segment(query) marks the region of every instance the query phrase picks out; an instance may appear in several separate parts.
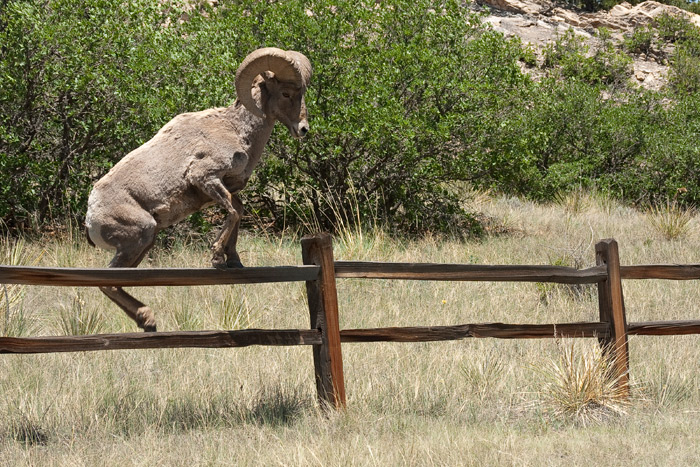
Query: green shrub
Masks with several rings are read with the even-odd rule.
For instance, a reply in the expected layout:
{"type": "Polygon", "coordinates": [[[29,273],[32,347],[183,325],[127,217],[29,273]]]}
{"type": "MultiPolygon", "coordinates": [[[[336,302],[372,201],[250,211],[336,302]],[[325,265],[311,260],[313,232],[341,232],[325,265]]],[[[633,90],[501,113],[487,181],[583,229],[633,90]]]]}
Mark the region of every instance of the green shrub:
{"type": "Polygon", "coordinates": [[[110,2],[102,0],[87,0],[77,5],[72,0],[5,2],[0,14],[0,76],[0,217],[10,227],[22,227],[34,217],[41,223],[53,218],[83,211],[91,181],[132,148],[149,137],[156,128],[177,109],[172,93],[158,85],[169,72],[173,33],[160,25],[166,18],[155,3],[143,0],[132,2],[110,2]]]}
{"type": "Polygon", "coordinates": [[[660,39],[665,42],[670,43],[694,41],[700,40],[700,30],[684,17],[668,14],[664,14],[656,18],[656,26],[658,33],[660,39]]]}
{"type": "Polygon", "coordinates": [[[672,65],[669,80],[671,86],[674,91],[687,94],[695,94],[700,92],[700,56],[694,54],[686,47],[678,46],[674,52],[671,61],[672,65]]]}
{"type": "Polygon", "coordinates": [[[630,57],[616,49],[609,32],[601,27],[598,33],[600,44],[591,53],[585,39],[575,33],[572,29],[568,29],[565,34],[553,43],[548,45],[545,49],[545,55],[544,66],[548,68],[558,67],[563,77],[579,79],[591,85],[608,85],[623,86],[630,75],[630,68],[632,61],[630,57]]]}
{"type": "MultiPolygon", "coordinates": [[[[239,61],[255,47],[274,46],[303,51],[315,66],[307,98],[312,132],[302,141],[292,140],[281,126],[273,133],[265,158],[242,195],[252,216],[278,229],[308,225],[326,229],[380,225],[399,232],[448,231],[462,235],[479,234],[478,216],[461,209],[457,187],[465,183],[544,200],[574,188],[591,186],[637,203],[662,199],[685,187],[684,204],[700,202],[700,149],[696,142],[700,127],[697,29],[672,17],[660,19],[658,40],[675,42],[670,93],[653,93],[628,86],[630,58],[617,49],[607,32],[601,30],[599,46],[592,50],[570,31],[545,51],[544,78],[536,82],[521,73],[518,61],[536,64],[532,51],[490,29],[458,1],[436,2],[427,0],[369,3],[324,0],[277,2],[220,2],[215,10],[205,5],[188,11],[151,0],[116,3],[103,0],[30,0],[4,2],[0,10],[0,216],[2,230],[43,225],[55,219],[80,225],[91,185],[124,155],[144,142],[177,113],[230,104],[234,100],[233,80],[239,61]]],[[[648,30],[628,39],[627,50],[647,50],[648,30]]],[[[190,223],[204,229],[211,214],[193,216],[190,223]]]]}
{"type": "Polygon", "coordinates": [[[315,66],[314,82],[307,95],[312,131],[300,145],[293,142],[282,132],[274,137],[265,164],[257,172],[252,191],[247,192],[249,201],[257,201],[258,214],[289,223],[300,217],[315,218],[322,227],[331,228],[338,223],[338,212],[353,212],[352,202],[361,208],[361,218],[373,223],[377,215],[383,224],[402,231],[472,229],[474,219],[462,211],[449,189],[449,183],[466,177],[463,153],[474,137],[464,130],[475,124],[476,112],[491,109],[525,81],[516,63],[521,54],[520,45],[486,29],[457,2],[442,2],[436,7],[429,1],[406,1],[364,5],[349,1],[317,1],[268,6],[262,26],[277,43],[307,52],[315,66]],[[295,29],[284,26],[291,23],[295,29]]]}
{"type": "Polygon", "coordinates": [[[647,27],[635,28],[632,32],[632,34],[626,36],[623,42],[624,47],[629,53],[640,54],[647,56],[651,54],[654,48],[654,40],[656,35],[655,28],[651,26],[645,26],[647,27]]]}
{"type": "Polygon", "coordinates": [[[471,229],[474,219],[462,211],[446,184],[465,175],[458,154],[465,135],[462,129],[469,114],[503,98],[524,80],[516,64],[521,46],[487,30],[457,2],[405,2],[365,5],[347,1],[221,3],[217,9],[191,10],[182,22],[183,12],[151,0],[122,3],[86,0],[77,9],[72,1],[53,0],[48,3],[37,1],[11,2],[2,11],[2,59],[0,159],[2,194],[0,216],[10,228],[24,225],[35,215],[39,224],[68,215],[81,216],[91,184],[122,156],[149,138],[175,114],[232,102],[232,81],[238,61],[255,47],[276,46],[304,51],[315,65],[313,84],[307,96],[313,132],[305,142],[297,143],[278,130],[273,137],[268,158],[245,194],[255,214],[274,218],[294,221],[294,214],[310,208],[323,227],[333,227],[335,214],[317,193],[345,202],[351,185],[360,188],[362,207],[372,200],[381,219],[401,230],[442,229],[459,224],[471,229]]]}

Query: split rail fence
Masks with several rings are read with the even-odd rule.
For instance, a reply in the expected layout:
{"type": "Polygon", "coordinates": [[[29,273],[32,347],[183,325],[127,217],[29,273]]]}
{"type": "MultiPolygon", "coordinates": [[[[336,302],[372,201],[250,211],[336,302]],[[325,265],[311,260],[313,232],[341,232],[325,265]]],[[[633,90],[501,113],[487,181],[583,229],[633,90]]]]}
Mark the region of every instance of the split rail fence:
{"type": "Polygon", "coordinates": [[[611,239],[603,240],[596,245],[596,266],[581,270],[562,266],[482,265],[334,261],[330,234],[302,238],[303,266],[257,267],[229,270],[207,269],[94,269],[0,266],[0,283],[55,286],[184,286],[306,281],[310,323],[310,329],[204,331],[107,334],[80,336],[20,337],[0,337],[0,353],[43,353],[106,350],[197,347],[219,348],[223,347],[308,345],[312,346],[318,396],[320,404],[340,408],[346,406],[341,343],[360,342],[426,342],[488,337],[510,339],[568,337],[597,338],[612,362],[621,387],[627,388],[629,367],[628,335],[675,335],[700,333],[700,320],[627,323],[622,288],[622,279],[659,279],[682,280],[700,279],[700,265],[650,265],[620,266],[617,241],[611,239]],[[514,324],[492,323],[421,327],[396,327],[340,330],[336,280],[349,278],[448,281],[534,282],[571,284],[597,284],[600,321],[550,324],[514,324]]]}

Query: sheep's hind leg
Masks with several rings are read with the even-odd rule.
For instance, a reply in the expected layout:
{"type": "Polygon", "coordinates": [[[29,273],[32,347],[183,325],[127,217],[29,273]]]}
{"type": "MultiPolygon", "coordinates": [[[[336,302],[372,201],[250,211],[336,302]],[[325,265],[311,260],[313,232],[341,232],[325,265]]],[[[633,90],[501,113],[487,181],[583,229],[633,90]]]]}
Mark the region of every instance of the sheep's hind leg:
{"type": "Polygon", "coordinates": [[[135,321],[140,328],[147,332],[156,332],[156,323],[154,314],[151,308],[139,301],[119,287],[100,287],[100,290],[123,310],[129,317],[135,321]]]}
{"type": "MultiPolygon", "coordinates": [[[[101,291],[124,311],[141,328],[146,332],[156,332],[156,323],[154,314],[152,309],[126,292],[120,287],[107,287],[100,287],[101,291]]],[[[141,250],[137,249],[127,252],[119,249],[112,260],[109,265],[110,268],[129,267],[136,267],[141,261],[154,242],[152,240],[146,247],[141,250]]]]}

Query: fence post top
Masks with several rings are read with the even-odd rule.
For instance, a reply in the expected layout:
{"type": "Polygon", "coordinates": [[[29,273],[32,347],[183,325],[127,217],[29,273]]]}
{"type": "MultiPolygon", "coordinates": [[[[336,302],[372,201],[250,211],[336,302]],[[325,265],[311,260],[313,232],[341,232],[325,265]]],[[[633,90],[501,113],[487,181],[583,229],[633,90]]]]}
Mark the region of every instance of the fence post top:
{"type": "Polygon", "coordinates": [[[612,245],[617,245],[617,241],[613,238],[608,238],[604,239],[600,239],[596,245],[596,249],[603,247],[608,247],[612,245]]]}
{"type": "Polygon", "coordinates": [[[305,235],[301,240],[302,244],[306,244],[314,242],[330,243],[332,238],[331,234],[327,232],[320,232],[320,233],[305,235]]]}

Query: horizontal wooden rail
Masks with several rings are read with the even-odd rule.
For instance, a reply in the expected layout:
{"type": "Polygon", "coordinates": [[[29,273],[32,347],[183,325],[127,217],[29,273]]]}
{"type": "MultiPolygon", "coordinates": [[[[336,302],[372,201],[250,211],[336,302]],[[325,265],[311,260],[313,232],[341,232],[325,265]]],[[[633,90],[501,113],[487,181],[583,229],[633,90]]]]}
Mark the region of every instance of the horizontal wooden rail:
{"type": "Polygon", "coordinates": [[[678,321],[656,321],[644,322],[628,323],[627,333],[634,335],[655,335],[659,336],[674,335],[700,334],[700,320],[680,320],[678,321]]]}
{"type": "Polygon", "coordinates": [[[191,286],[306,281],[312,329],[209,331],[110,334],[84,336],[0,337],[0,353],[36,353],[165,348],[219,348],[270,345],[276,346],[313,345],[315,377],[319,399],[330,406],[345,407],[345,397],[341,343],[380,342],[422,342],[456,340],[472,338],[531,339],[565,337],[597,338],[615,363],[623,387],[629,370],[627,335],[669,335],[700,334],[700,320],[684,321],[658,321],[631,323],[626,321],[621,279],[660,279],[683,280],[700,279],[700,264],[677,265],[673,264],[620,266],[617,242],[609,238],[596,244],[596,266],[586,269],[546,265],[494,265],[334,261],[330,236],[324,234],[302,239],[303,266],[253,267],[240,269],[128,268],[103,268],[99,269],[0,266],[0,283],[54,286],[191,286]],[[600,321],[556,324],[515,324],[493,323],[416,327],[398,327],[339,330],[336,278],[450,281],[538,282],[598,285],[600,321]]]}
{"type": "Polygon", "coordinates": [[[520,265],[479,265],[416,263],[392,263],[339,261],[335,263],[336,278],[360,278],[383,279],[455,281],[491,281],[524,282],[547,282],[571,284],[590,284],[597,283],[607,278],[606,267],[600,266],[579,270],[571,267],[539,265],[526,266],[520,265]]]}
{"type": "Polygon", "coordinates": [[[620,271],[622,279],[657,279],[680,280],[687,280],[700,279],[700,265],[696,264],[679,265],[671,264],[663,265],[645,265],[621,266],[620,271]]]}
{"type": "Polygon", "coordinates": [[[341,342],[376,342],[380,341],[397,342],[421,342],[455,340],[467,338],[487,338],[485,337],[508,339],[569,337],[606,337],[609,331],[609,323],[587,322],[580,323],[550,324],[533,325],[493,323],[456,325],[457,326],[400,327],[369,329],[349,329],[340,331],[341,342]]]}
{"type": "Polygon", "coordinates": [[[244,347],[254,345],[280,346],[303,345],[321,345],[321,332],[317,330],[268,330],[249,329],[232,331],[190,331],[147,333],[132,333],[73,336],[17,337],[0,337],[0,354],[11,353],[36,353],[136,349],[173,348],[217,348],[244,347]]]}
{"type": "Polygon", "coordinates": [[[63,286],[188,286],[305,281],[318,279],[320,268],[314,265],[299,266],[255,267],[230,269],[202,268],[101,268],[95,269],[73,268],[57,268],[14,266],[0,266],[0,283],[13,284],[63,286]]]}

